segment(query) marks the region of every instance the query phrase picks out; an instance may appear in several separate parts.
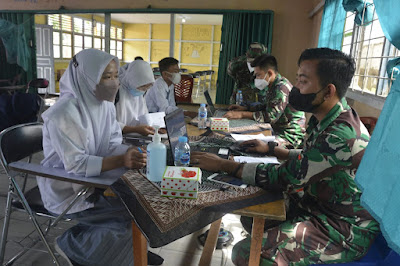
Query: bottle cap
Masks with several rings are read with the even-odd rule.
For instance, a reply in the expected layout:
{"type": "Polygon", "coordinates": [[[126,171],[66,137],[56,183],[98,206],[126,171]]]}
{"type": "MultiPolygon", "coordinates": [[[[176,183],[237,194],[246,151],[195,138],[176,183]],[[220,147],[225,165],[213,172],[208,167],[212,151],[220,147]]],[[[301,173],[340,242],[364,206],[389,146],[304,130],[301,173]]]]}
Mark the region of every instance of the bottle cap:
{"type": "Polygon", "coordinates": [[[154,136],[153,134],[153,139],[152,137],[153,142],[157,143],[161,142],[161,137],[158,132],[159,126],[154,126],[155,132],[154,136]]]}
{"type": "Polygon", "coordinates": [[[201,107],[205,107],[207,105],[205,103],[201,103],[200,106],[201,107]]]}
{"type": "Polygon", "coordinates": [[[187,137],[185,136],[180,136],[179,138],[179,142],[187,142],[187,137]]]}
{"type": "Polygon", "coordinates": [[[242,93],[242,91],[240,90],[238,90],[238,93],[242,93]]]}

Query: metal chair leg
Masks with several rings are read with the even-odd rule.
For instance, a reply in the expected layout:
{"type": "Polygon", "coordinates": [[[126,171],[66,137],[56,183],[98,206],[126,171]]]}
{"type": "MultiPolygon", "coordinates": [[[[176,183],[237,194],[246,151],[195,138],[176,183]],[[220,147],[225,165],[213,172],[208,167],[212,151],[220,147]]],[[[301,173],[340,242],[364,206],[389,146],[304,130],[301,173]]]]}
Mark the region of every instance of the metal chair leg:
{"type": "Polygon", "coordinates": [[[4,260],[6,243],[8,234],[9,223],[10,219],[11,212],[11,208],[12,190],[12,186],[13,185],[9,184],[9,188],[7,198],[5,213],[4,221],[3,226],[2,234],[0,246],[0,264],[2,265],[4,260]]]}
{"type": "Polygon", "coordinates": [[[53,260],[57,266],[59,266],[60,265],[54,253],[50,247],[40,227],[38,222],[31,209],[26,199],[18,185],[12,177],[11,180],[13,186],[16,191],[16,193],[20,199],[22,204],[24,208],[28,213],[29,216],[41,239],[48,250],[53,259],[53,260]]]}

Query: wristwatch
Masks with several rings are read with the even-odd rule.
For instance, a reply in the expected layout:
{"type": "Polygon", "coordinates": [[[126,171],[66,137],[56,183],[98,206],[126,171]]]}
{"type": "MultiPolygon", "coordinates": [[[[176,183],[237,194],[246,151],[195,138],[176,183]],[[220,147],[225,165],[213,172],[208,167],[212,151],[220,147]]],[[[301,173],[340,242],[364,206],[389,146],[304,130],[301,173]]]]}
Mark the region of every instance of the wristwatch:
{"type": "Polygon", "coordinates": [[[268,147],[269,149],[267,153],[268,156],[275,156],[275,152],[274,151],[276,146],[278,146],[278,143],[271,141],[269,142],[268,143],[268,147]]]}

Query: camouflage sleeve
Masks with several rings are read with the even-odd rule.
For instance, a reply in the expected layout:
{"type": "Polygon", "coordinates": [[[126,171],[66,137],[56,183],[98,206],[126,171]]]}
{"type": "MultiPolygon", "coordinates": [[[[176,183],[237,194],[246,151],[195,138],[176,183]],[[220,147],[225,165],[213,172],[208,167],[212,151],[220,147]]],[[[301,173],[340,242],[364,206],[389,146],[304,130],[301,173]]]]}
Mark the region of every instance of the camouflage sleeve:
{"type": "Polygon", "coordinates": [[[259,122],[272,123],[272,124],[276,123],[282,115],[283,114],[288,103],[289,95],[290,91],[286,84],[283,84],[278,87],[280,88],[274,88],[277,90],[276,93],[275,97],[269,100],[267,104],[265,105],[265,109],[261,111],[256,111],[253,115],[254,120],[259,122]]]}
{"type": "Polygon", "coordinates": [[[297,159],[290,159],[281,165],[261,164],[253,164],[245,165],[243,170],[242,179],[247,183],[259,186],[265,189],[280,189],[285,190],[289,188],[300,188],[316,182],[323,178],[334,174],[344,168],[352,165],[352,155],[348,145],[344,139],[332,134],[327,133],[320,136],[313,147],[298,154],[297,159]]]}

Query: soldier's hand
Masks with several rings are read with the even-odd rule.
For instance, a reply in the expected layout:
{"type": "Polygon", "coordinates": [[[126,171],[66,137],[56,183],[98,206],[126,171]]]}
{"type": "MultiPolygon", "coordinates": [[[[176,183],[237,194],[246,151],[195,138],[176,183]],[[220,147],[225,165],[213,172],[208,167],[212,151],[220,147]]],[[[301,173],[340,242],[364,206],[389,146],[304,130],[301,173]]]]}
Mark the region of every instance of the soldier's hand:
{"type": "Polygon", "coordinates": [[[262,154],[264,154],[268,153],[269,149],[268,144],[263,141],[259,140],[251,140],[243,142],[239,145],[247,152],[254,152],[262,154]]]}
{"type": "Polygon", "coordinates": [[[241,119],[243,118],[242,113],[241,111],[229,111],[222,117],[230,119],[241,119]]]}
{"type": "Polygon", "coordinates": [[[233,111],[246,111],[247,109],[247,107],[246,106],[242,106],[234,104],[232,106],[231,104],[228,108],[228,110],[233,111]]]}
{"type": "Polygon", "coordinates": [[[142,150],[142,152],[139,151],[137,147],[133,146],[131,146],[124,155],[124,166],[128,168],[135,169],[140,169],[146,166],[147,156],[146,150],[142,150]]]}
{"type": "Polygon", "coordinates": [[[224,160],[215,154],[203,152],[192,152],[190,161],[193,166],[198,167],[202,169],[215,172],[220,170],[221,166],[221,160],[224,160]]]}

